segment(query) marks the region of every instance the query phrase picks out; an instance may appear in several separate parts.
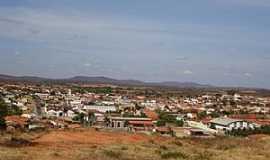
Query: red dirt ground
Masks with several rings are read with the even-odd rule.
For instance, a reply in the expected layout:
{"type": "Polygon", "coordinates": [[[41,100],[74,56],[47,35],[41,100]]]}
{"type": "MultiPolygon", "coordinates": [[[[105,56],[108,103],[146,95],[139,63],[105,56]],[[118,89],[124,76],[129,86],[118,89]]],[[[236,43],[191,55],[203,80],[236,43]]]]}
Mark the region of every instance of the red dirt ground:
{"type": "Polygon", "coordinates": [[[50,146],[55,145],[59,146],[66,145],[72,146],[77,145],[83,145],[83,144],[87,145],[91,144],[96,145],[103,145],[117,143],[132,143],[145,142],[149,142],[150,140],[158,143],[168,139],[169,138],[154,136],[149,136],[142,134],[132,134],[124,132],[112,132],[96,131],[92,129],[84,129],[86,130],[68,131],[53,131],[40,137],[33,141],[35,143],[39,145],[47,146],[48,145],[50,146]]]}

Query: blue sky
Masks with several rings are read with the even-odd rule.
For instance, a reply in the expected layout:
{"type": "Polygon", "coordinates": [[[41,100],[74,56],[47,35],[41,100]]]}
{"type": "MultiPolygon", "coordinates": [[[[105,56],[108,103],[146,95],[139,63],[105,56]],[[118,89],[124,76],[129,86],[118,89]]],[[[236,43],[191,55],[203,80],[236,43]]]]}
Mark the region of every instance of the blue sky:
{"type": "Polygon", "coordinates": [[[104,0],[63,0],[59,1],[51,0],[0,0],[0,73],[15,75],[29,75],[56,78],[72,77],[76,75],[97,76],[106,76],[121,79],[134,79],[148,81],[177,81],[184,82],[188,81],[223,86],[237,86],[270,88],[270,44],[270,0],[264,0],[178,0],[116,0],[112,1],[104,0]]]}

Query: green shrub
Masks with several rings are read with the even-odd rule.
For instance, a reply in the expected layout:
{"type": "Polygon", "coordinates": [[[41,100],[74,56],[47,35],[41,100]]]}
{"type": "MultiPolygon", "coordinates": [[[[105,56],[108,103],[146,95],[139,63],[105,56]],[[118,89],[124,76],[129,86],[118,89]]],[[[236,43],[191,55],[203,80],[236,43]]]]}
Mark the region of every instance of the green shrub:
{"type": "Polygon", "coordinates": [[[156,124],[158,127],[165,126],[166,124],[167,123],[163,120],[158,120],[156,124]]]}

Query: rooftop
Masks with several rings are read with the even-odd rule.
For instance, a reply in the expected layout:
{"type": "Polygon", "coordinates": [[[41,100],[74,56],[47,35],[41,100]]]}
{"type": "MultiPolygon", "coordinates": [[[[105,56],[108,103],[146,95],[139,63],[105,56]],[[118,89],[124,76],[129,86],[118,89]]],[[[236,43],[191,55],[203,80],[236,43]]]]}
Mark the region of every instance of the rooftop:
{"type": "Polygon", "coordinates": [[[235,119],[227,118],[217,118],[212,120],[211,119],[210,123],[220,124],[221,125],[226,126],[232,123],[242,121],[244,120],[235,119]]]}
{"type": "Polygon", "coordinates": [[[109,119],[116,120],[120,120],[135,121],[151,121],[151,119],[150,118],[146,118],[132,117],[109,117],[109,119]]]}

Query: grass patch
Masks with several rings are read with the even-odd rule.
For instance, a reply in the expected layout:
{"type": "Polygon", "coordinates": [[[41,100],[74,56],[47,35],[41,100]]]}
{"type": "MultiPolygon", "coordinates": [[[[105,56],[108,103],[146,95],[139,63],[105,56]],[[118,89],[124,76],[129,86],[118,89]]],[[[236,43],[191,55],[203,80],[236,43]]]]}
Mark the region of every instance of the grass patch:
{"type": "Polygon", "coordinates": [[[126,151],[124,150],[128,150],[128,147],[127,146],[123,146],[122,145],[121,150],[126,151]]]}
{"type": "Polygon", "coordinates": [[[203,151],[205,152],[202,152],[195,154],[194,158],[192,159],[197,160],[211,160],[211,159],[213,156],[213,154],[207,151],[203,151]]]}
{"type": "Polygon", "coordinates": [[[171,152],[162,152],[161,154],[161,158],[164,159],[186,159],[189,157],[187,155],[183,153],[178,151],[179,152],[173,151],[169,151],[171,152]]]}
{"type": "Polygon", "coordinates": [[[104,150],[103,152],[107,157],[111,158],[118,159],[122,157],[122,153],[118,151],[108,150],[104,150]]]}
{"type": "Polygon", "coordinates": [[[183,144],[180,140],[176,140],[172,142],[173,144],[179,147],[182,147],[183,145],[183,144]]]}

